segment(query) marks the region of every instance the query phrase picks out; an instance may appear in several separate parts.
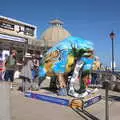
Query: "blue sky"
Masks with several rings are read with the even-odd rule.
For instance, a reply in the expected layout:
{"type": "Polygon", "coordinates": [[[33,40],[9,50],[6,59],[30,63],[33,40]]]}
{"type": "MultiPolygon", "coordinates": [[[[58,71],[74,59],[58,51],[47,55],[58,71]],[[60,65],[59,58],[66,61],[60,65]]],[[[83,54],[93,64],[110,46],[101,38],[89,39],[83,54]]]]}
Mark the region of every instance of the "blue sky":
{"type": "Polygon", "coordinates": [[[51,20],[57,18],[61,19],[64,23],[64,27],[74,36],[83,38],[89,40],[93,42],[95,46],[96,53],[100,58],[103,63],[107,65],[110,65],[111,57],[111,41],[109,37],[109,33],[113,30],[116,34],[115,43],[115,58],[116,64],[120,66],[120,14],[120,0],[0,0],[0,15],[17,19],[27,23],[33,24],[37,26],[38,30],[37,35],[39,40],[41,34],[44,30],[50,26],[48,23],[51,20]]]}

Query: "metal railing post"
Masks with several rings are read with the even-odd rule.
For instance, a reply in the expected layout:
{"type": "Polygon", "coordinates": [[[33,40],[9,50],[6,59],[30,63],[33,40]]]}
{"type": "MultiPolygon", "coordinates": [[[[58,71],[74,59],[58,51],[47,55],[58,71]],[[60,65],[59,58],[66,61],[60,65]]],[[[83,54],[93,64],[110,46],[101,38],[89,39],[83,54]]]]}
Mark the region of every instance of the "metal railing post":
{"type": "Polygon", "coordinates": [[[109,83],[107,79],[104,83],[105,87],[105,120],[109,120],[109,106],[108,99],[109,87],[109,83]]]}

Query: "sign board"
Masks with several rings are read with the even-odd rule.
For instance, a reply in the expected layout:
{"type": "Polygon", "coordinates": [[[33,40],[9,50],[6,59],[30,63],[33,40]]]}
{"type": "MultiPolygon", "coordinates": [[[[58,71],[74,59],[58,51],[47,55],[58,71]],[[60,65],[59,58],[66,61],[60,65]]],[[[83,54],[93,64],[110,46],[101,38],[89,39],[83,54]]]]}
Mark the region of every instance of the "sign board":
{"type": "Polygon", "coordinates": [[[0,34],[0,39],[4,39],[12,41],[20,42],[24,42],[27,41],[23,38],[12,36],[0,34]]]}
{"type": "Polygon", "coordinates": [[[0,22],[0,27],[5,29],[14,30],[14,25],[2,22],[0,22]]]}
{"type": "Polygon", "coordinates": [[[38,94],[30,92],[26,92],[25,95],[25,97],[36,99],[43,101],[44,101],[57,104],[67,106],[69,106],[69,100],[68,99],[58,98],[60,97],[55,97],[47,95],[42,94],[38,94]]]}

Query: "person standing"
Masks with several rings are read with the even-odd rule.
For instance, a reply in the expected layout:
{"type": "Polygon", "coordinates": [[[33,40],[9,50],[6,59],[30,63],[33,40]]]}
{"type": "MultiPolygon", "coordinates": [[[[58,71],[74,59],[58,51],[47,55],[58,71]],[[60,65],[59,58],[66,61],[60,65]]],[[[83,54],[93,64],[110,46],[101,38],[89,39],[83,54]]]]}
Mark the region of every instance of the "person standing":
{"type": "Polygon", "coordinates": [[[38,76],[39,64],[40,63],[39,59],[40,59],[38,54],[33,54],[32,59],[33,63],[32,76],[32,83],[33,81],[32,86],[32,90],[38,90],[39,88],[38,84],[39,82],[38,76]]]}
{"type": "Polygon", "coordinates": [[[32,57],[30,53],[26,53],[24,57],[23,66],[21,70],[20,77],[22,80],[22,91],[24,92],[29,89],[31,89],[32,85],[32,74],[33,64],[32,57]]]}
{"type": "MultiPolygon", "coordinates": [[[[98,56],[95,56],[94,60],[95,59],[93,66],[93,70],[95,71],[100,70],[101,64],[100,60],[98,56]]],[[[94,85],[99,84],[97,83],[101,82],[96,79],[99,78],[99,74],[95,73],[92,73],[92,79],[91,84],[94,85]]]]}
{"type": "Polygon", "coordinates": [[[38,72],[39,62],[39,57],[37,55],[33,55],[32,58],[33,64],[33,68],[32,72],[33,80],[34,82],[34,79],[38,76],[38,72]]]}
{"type": "Polygon", "coordinates": [[[14,74],[16,66],[16,55],[17,53],[15,49],[12,49],[10,52],[10,56],[8,56],[8,58],[6,60],[5,65],[6,69],[4,78],[6,82],[7,81],[10,79],[10,84],[11,82],[10,87],[12,90],[12,84],[14,80],[14,74]]]}

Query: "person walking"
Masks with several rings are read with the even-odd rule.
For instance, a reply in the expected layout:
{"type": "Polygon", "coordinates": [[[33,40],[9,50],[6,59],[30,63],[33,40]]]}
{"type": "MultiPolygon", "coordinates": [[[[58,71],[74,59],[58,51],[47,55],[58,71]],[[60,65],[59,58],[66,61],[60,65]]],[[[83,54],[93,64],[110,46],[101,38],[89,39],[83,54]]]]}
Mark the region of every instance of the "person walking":
{"type": "Polygon", "coordinates": [[[20,77],[22,80],[22,91],[24,92],[29,89],[31,89],[32,85],[32,72],[33,66],[32,57],[30,53],[26,53],[24,57],[23,66],[21,70],[20,77]]]}
{"type": "Polygon", "coordinates": [[[6,57],[5,65],[6,69],[4,78],[6,82],[7,81],[10,79],[10,86],[11,90],[13,86],[12,85],[12,84],[14,80],[14,74],[16,66],[16,55],[17,53],[15,49],[11,49],[13,50],[10,50],[10,55],[9,55],[7,59],[6,57]]]}
{"type": "Polygon", "coordinates": [[[38,90],[39,88],[38,84],[39,82],[38,75],[39,63],[40,63],[39,60],[39,55],[37,54],[33,54],[32,59],[33,63],[32,76],[32,83],[33,81],[32,86],[32,90],[38,90]]]}

